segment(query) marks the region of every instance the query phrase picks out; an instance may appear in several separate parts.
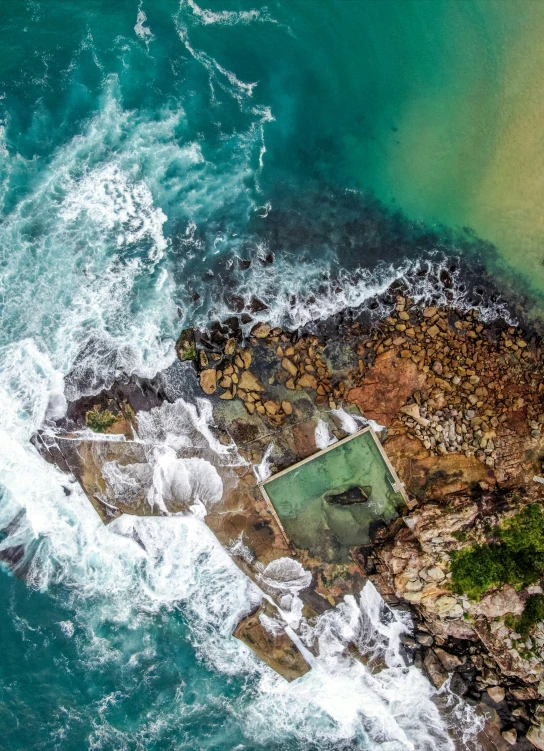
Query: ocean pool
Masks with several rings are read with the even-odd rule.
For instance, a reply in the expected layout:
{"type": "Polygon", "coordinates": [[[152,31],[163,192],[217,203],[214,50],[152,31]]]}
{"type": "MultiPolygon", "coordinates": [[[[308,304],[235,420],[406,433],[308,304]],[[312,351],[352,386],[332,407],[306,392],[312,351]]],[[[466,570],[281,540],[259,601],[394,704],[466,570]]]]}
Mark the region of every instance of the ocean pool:
{"type": "Polygon", "coordinates": [[[313,456],[273,476],[261,484],[261,490],[279,518],[287,536],[297,548],[308,550],[312,555],[331,562],[345,562],[349,560],[349,550],[355,546],[367,544],[370,540],[371,525],[382,520],[387,523],[398,515],[398,510],[405,500],[403,488],[376,436],[369,427],[342,440],[313,456]]]}

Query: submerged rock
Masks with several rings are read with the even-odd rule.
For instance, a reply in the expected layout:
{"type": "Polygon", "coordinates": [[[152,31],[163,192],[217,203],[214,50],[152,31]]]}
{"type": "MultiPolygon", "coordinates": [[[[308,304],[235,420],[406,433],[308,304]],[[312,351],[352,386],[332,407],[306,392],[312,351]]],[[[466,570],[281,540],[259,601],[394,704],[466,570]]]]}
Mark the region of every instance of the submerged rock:
{"type": "Polygon", "coordinates": [[[324,495],[324,500],[329,503],[337,505],[346,506],[363,503],[368,501],[372,490],[369,486],[362,488],[364,487],[355,486],[343,491],[332,491],[324,495]]]}

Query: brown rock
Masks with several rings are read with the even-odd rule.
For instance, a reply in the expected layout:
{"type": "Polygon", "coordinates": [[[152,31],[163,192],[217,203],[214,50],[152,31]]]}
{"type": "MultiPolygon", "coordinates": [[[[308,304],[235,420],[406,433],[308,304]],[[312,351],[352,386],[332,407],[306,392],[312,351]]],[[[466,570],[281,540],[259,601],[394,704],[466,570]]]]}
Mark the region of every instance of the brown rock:
{"type": "Polygon", "coordinates": [[[316,452],[317,448],[315,441],[315,433],[316,423],[313,421],[309,421],[304,423],[300,423],[293,428],[293,436],[296,452],[300,457],[305,458],[316,452]]]}
{"type": "Polygon", "coordinates": [[[424,309],[423,314],[424,318],[432,318],[437,312],[437,308],[432,306],[424,309]]]}
{"type": "Polygon", "coordinates": [[[487,688],[487,692],[490,697],[495,703],[499,703],[503,701],[505,697],[505,689],[501,686],[492,686],[487,688]]]}
{"type": "Polygon", "coordinates": [[[435,648],[434,652],[438,658],[444,669],[449,672],[453,672],[456,668],[463,664],[463,660],[452,654],[446,651],[441,648],[435,648]]]}
{"type": "Polygon", "coordinates": [[[247,391],[263,392],[265,390],[263,385],[259,381],[250,371],[244,370],[240,376],[238,384],[239,388],[243,389],[247,391]]]}
{"type": "Polygon", "coordinates": [[[427,330],[427,334],[433,339],[437,336],[440,330],[437,325],[433,325],[427,330]]]}
{"type": "Polygon", "coordinates": [[[293,407],[290,401],[285,400],[281,402],[281,407],[286,415],[291,415],[293,411],[293,407]]]}
{"type": "Polygon", "coordinates": [[[271,328],[269,324],[262,322],[255,325],[251,330],[251,335],[257,338],[265,338],[270,334],[271,328]]]}
{"type": "Polygon", "coordinates": [[[511,728],[502,732],[502,736],[506,742],[510,745],[515,745],[517,741],[517,732],[515,728],[511,728]]]}
{"type": "Polygon", "coordinates": [[[285,632],[281,630],[276,634],[265,628],[262,622],[263,617],[282,623],[281,617],[275,607],[268,602],[264,601],[258,610],[242,620],[235,629],[233,635],[250,647],[257,656],[288,681],[291,681],[307,673],[310,667],[298,649],[285,632]]]}
{"type": "Polygon", "coordinates": [[[252,355],[249,349],[243,349],[245,350],[241,350],[240,354],[242,361],[243,368],[247,370],[250,366],[252,362],[252,355]]]}
{"type": "Polygon", "coordinates": [[[424,660],[424,665],[430,679],[434,686],[438,689],[445,683],[448,678],[448,673],[443,668],[439,660],[433,650],[429,649],[426,654],[424,660]]]}
{"type": "Polygon", "coordinates": [[[207,369],[200,372],[200,384],[203,391],[208,395],[213,394],[216,390],[217,373],[215,369],[207,369]]]}
{"type": "Polygon", "coordinates": [[[269,415],[275,415],[279,412],[280,408],[280,406],[278,402],[272,400],[268,400],[264,402],[264,407],[266,411],[269,415]]]}
{"type": "Polygon", "coordinates": [[[298,370],[296,365],[290,360],[286,357],[284,357],[281,362],[281,365],[283,369],[290,373],[290,375],[294,377],[298,374],[298,370]]]}
{"type": "Polygon", "coordinates": [[[347,395],[347,401],[356,404],[363,415],[368,418],[375,420],[379,423],[388,426],[401,407],[414,392],[423,388],[426,380],[426,375],[420,371],[415,363],[411,359],[396,360],[395,352],[392,350],[377,356],[373,367],[366,372],[362,385],[350,390],[347,395]],[[391,365],[395,360],[398,364],[396,368],[391,365]]]}
{"type": "Polygon", "coordinates": [[[227,389],[231,387],[232,383],[232,379],[230,376],[226,375],[219,381],[219,385],[223,388],[227,389]]]}
{"type": "Polygon", "coordinates": [[[225,400],[231,400],[235,397],[234,396],[233,392],[231,390],[227,390],[222,394],[220,395],[220,399],[225,400]]]}
{"type": "Polygon", "coordinates": [[[289,378],[285,383],[286,388],[290,390],[295,390],[295,383],[293,378],[289,378]]]}
{"type": "Polygon", "coordinates": [[[309,388],[315,390],[317,387],[317,379],[313,375],[309,373],[305,373],[305,374],[299,377],[297,381],[297,386],[304,388],[309,388]]]}
{"type": "Polygon", "coordinates": [[[495,486],[495,477],[492,469],[487,467],[474,457],[469,457],[459,453],[448,453],[443,456],[431,456],[418,439],[411,439],[404,435],[396,435],[387,440],[384,446],[393,465],[409,492],[422,499],[437,499],[449,494],[461,492],[477,487],[480,482],[486,482],[491,486],[495,486]]]}
{"type": "Polygon", "coordinates": [[[235,349],[236,345],[236,339],[232,337],[227,340],[224,351],[226,355],[230,356],[230,355],[234,354],[235,349]]]}

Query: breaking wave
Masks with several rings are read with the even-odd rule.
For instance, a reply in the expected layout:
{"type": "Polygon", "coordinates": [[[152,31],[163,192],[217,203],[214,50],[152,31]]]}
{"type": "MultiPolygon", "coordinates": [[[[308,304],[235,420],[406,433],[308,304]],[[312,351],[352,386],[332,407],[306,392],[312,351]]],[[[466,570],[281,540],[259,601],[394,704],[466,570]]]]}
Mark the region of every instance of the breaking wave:
{"type": "MultiPolygon", "coordinates": [[[[153,518],[121,517],[105,528],[74,479],[46,463],[29,442],[37,429],[63,416],[67,400],[98,392],[122,375],[154,376],[175,361],[173,342],[181,327],[239,313],[257,297],[265,307],[251,315],[281,326],[300,327],[344,309],[368,305],[373,316],[388,311],[390,303],[381,299],[392,282],[401,279],[417,301],[448,302],[462,308],[475,303],[460,271],[441,255],[348,269],[330,237],[309,264],[300,259],[310,250],[302,240],[295,253],[280,251],[253,226],[255,220],[274,223],[274,208],[263,187],[267,126],[275,116],[258,98],[258,81],[244,80],[194,43],[191,22],[199,27],[275,23],[267,10],[209,11],[188,0],[170,20],[175,38],[166,61],[155,57],[161,25],[149,21],[141,3],[131,10],[130,36],[116,41],[119,68],[109,74],[108,59],[89,32],[63,74],[71,99],[85,98],[81,60],[89,55],[98,84],[96,102],[72,134],[39,156],[7,146],[5,125],[0,126],[0,193],[5,211],[0,230],[0,403],[0,558],[24,578],[32,592],[45,593],[63,611],[54,628],[77,649],[69,670],[89,673],[100,687],[98,699],[61,718],[48,748],[57,748],[65,725],[85,724],[85,741],[92,749],[149,749],[160,742],[193,750],[200,742],[199,725],[216,712],[221,715],[223,740],[234,748],[439,750],[452,748],[428,681],[413,667],[406,667],[400,656],[398,635],[410,627],[404,617],[386,609],[370,583],[358,603],[352,598],[303,629],[306,646],[319,645],[320,656],[309,674],[289,686],[230,634],[241,616],[259,602],[266,588],[283,590],[285,608],[301,622],[296,596],[310,574],[284,561],[271,563],[262,573],[262,590],[241,573],[202,521],[225,487],[224,469],[240,461],[232,447],[225,447],[213,435],[210,403],[179,400],[139,416],[138,437],[149,454],[150,505],[165,512],[174,499],[183,499],[191,513],[153,518]],[[129,62],[152,71],[142,106],[135,107],[126,72],[129,62]],[[125,712],[144,695],[146,705],[132,733],[118,728],[116,712],[125,712]],[[384,662],[380,673],[344,653],[347,642],[356,640],[373,665],[384,662]],[[179,652],[190,653],[189,679],[170,669],[179,652]],[[165,683],[177,687],[171,702],[156,701],[165,683]],[[159,85],[166,69],[174,82],[166,95],[159,85]],[[201,449],[202,455],[180,458],[182,448],[201,449]],[[202,114],[190,110],[197,90],[202,114]],[[250,268],[242,273],[239,262],[250,257],[250,268]],[[191,69],[190,86],[180,73],[191,69]],[[439,283],[447,272],[450,286],[439,283]]],[[[109,488],[128,495],[139,480],[114,462],[106,469],[109,488]]],[[[37,110],[34,123],[38,140],[49,144],[50,121],[37,110]]],[[[39,631],[21,626],[26,638],[47,652],[39,631]]],[[[486,316],[506,315],[500,300],[482,308],[486,316]]],[[[53,705],[58,666],[53,662],[48,677],[53,705]]],[[[263,480],[269,472],[267,453],[255,474],[263,480]]],[[[331,438],[321,430],[318,438],[324,446],[331,438]]],[[[346,430],[355,427],[343,414],[346,430]]],[[[16,603],[9,612],[16,623],[16,603]]],[[[239,539],[232,550],[244,550],[239,539]]]]}

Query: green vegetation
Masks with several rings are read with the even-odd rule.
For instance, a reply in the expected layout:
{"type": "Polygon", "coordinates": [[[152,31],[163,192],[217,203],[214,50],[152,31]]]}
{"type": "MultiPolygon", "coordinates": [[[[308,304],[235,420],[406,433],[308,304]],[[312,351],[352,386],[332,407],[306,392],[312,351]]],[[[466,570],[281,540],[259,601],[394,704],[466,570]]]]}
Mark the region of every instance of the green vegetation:
{"type": "Polygon", "coordinates": [[[505,624],[510,628],[514,630],[524,637],[528,636],[536,624],[544,619],[544,595],[540,594],[530,596],[526,602],[523,613],[517,617],[509,613],[505,618],[505,624]]]}
{"type": "Polygon", "coordinates": [[[531,504],[492,531],[493,540],[488,544],[471,546],[454,554],[452,561],[452,582],[454,590],[459,594],[466,593],[473,599],[477,599],[490,588],[507,584],[519,588],[539,581],[544,573],[544,516],[540,504],[531,504]]]}
{"type": "Polygon", "coordinates": [[[86,425],[95,432],[102,433],[106,432],[118,419],[110,410],[102,410],[100,406],[96,405],[94,408],[86,413],[86,425]]]}
{"type": "Polygon", "coordinates": [[[467,537],[467,533],[464,531],[452,531],[450,535],[459,541],[465,541],[467,537]]]}

